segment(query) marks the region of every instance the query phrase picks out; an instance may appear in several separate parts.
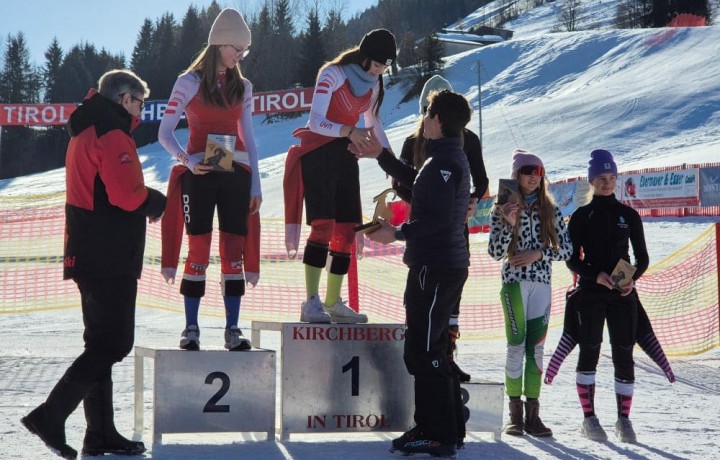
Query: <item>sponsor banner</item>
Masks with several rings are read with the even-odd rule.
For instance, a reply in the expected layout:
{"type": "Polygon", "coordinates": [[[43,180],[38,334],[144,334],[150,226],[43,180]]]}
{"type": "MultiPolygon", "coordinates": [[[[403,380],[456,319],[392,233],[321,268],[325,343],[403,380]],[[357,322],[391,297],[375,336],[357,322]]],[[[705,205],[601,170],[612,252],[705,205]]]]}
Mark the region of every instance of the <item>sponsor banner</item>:
{"type": "Polygon", "coordinates": [[[469,233],[479,233],[488,232],[491,221],[491,217],[492,207],[495,201],[495,197],[491,198],[480,199],[477,206],[475,213],[468,221],[469,233]]]}
{"type": "Polygon", "coordinates": [[[627,174],[618,175],[616,197],[624,203],[636,208],[690,207],[699,205],[698,187],[699,183],[699,168],[693,168],[673,171],[627,174]]]}
{"type": "MultiPolygon", "coordinates": [[[[0,126],[39,126],[62,125],[66,124],[70,115],[76,108],[77,104],[0,104],[0,126]]],[[[310,110],[314,88],[302,88],[289,90],[255,93],[253,97],[254,107],[254,114],[287,113],[301,111],[306,111],[310,110]]],[[[146,102],[142,115],[142,122],[160,122],[168,102],[167,100],[153,100],[146,102]]]]}
{"type": "Polygon", "coordinates": [[[70,115],[76,108],[76,104],[0,104],[0,126],[34,126],[63,125],[67,123],[70,115]]]}
{"type": "Polygon", "coordinates": [[[584,181],[575,181],[563,183],[549,184],[549,190],[562,214],[563,217],[568,217],[578,208],[588,203],[590,196],[590,190],[591,186],[588,182],[584,181]]]}
{"type": "Polygon", "coordinates": [[[289,112],[306,111],[310,111],[314,88],[303,88],[298,89],[260,93],[254,94],[254,114],[289,113],[289,112]]]}
{"type": "Polygon", "coordinates": [[[700,206],[720,206],[720,167],[715,167],[713,168],[701,168],[700,173],[700,206]]]}

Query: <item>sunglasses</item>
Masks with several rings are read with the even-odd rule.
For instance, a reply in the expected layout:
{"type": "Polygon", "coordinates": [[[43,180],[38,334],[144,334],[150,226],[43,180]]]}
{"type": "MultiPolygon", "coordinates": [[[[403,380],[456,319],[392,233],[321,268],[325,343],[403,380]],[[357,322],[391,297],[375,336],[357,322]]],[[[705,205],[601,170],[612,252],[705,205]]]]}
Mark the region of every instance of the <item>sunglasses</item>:
{"type": "Polygon", "coordinates": [[[530,176],[534,174],[538,176],[544,176],[544,169],[542,166],[530,165],[526,165],[521,167],[520,166],[519,172],[520,174],[530,176]]]}

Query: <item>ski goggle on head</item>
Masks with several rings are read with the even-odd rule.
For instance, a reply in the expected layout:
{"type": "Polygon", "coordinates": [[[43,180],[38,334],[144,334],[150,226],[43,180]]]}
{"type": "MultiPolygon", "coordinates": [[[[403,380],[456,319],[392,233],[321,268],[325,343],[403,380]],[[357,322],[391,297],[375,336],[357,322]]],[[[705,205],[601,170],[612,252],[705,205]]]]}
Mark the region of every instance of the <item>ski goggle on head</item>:
{"type": "Polygon", "coordinates": [[[530,176],[534,174],[535,175],[540,176],[544,176],[544,169],[542,166],[532,165],[527,165],[520,167],[519,172],[520,174],[530,176]]]}

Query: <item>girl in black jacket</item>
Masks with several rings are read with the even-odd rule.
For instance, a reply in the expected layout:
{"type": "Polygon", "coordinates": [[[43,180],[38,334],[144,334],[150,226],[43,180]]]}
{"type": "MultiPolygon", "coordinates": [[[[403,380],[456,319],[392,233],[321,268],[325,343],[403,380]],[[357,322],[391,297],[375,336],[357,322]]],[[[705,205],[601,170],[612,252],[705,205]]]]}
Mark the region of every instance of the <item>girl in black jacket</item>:
{"type": "Polygon", "coordinates": [[[604,324],[607,320],[615,372],[615,388],[618,412],[618,418],[615,428],[616,435],[621,442],[636,442],[636,436],[629,418],[635,379],[634,373],[633,348],[635,343],[638,312],[638,299],[634,286],[635,282],[647,269],[649,262],[641,219],[636,211],[616,200],[614,193],[617,179],[617,167],[610,152],[603,150],[594,150],[589,161],[588,179],[593,188],[593,198],[589,204],[580,208],[572,215],[569,225],[569,232],[573,245],[573,256],[567,263],[568,267],[579,276],[579,290],[575,294],[577,303],[579,356],[576,382],[578,394],[585,417],[581,431],[583,435],[593,440],[604,441],[607,437],[594,412],[595,375],[602,341],[604,324]],[[630,283],[625,288],[617,288],[610,275],[620,259],[630,262],[629,247],[631,243],[636,260],[635,265],[636,270],[630,283]]]}

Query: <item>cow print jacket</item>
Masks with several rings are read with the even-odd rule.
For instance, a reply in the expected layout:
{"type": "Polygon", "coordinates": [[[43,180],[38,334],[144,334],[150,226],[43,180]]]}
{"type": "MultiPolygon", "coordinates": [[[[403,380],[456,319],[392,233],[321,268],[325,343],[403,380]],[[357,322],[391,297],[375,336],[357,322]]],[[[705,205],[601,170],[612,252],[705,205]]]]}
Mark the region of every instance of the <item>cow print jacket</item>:
{"type": "Polygon", "coordinates": [[[568,260],[572,256],[573,248],[566,226],[559,209],[555,207],[555,227],[558,237],[559,246],[557,249],[543,245],[540,240],[541,226],[540,217],[535,207],[526,205],[518,211],[519,226],[517,251],[540,249],[543,255],[541,259],[523,267],[511,267],[507,259],[507,252],[513,236],[513,228],[509,226],[498,210],[494,208],[492,213],[488,252],[495,260],[503,260],[502,273],[502,283],[510,283],[524,281],[530,281],[550,284],[552,271],[551,266],[552,261],[568,260]]]}

